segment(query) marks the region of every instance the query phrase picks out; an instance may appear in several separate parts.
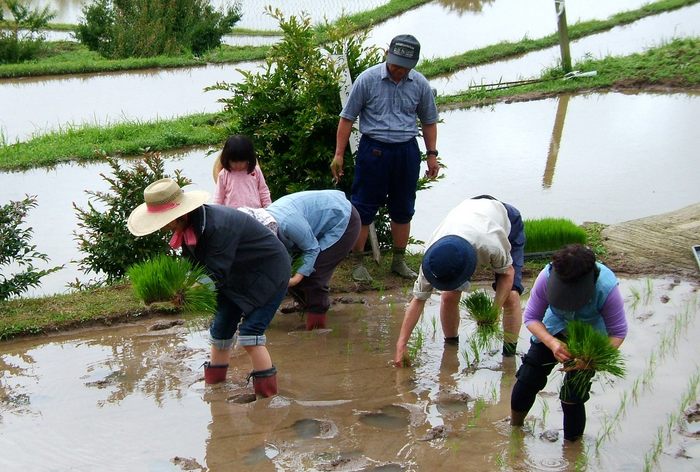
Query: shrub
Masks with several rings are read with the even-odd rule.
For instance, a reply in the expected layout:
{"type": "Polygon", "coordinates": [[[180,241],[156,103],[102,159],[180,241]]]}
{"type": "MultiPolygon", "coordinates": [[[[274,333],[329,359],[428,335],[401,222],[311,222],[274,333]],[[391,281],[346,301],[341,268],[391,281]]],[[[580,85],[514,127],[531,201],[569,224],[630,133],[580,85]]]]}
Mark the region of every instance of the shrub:
{"type": "Polygon", "coordinates": [[[205,0],[97,0],[83,7],[84,20],[77,25],[76,38],[90,49],[96,51],[107,58],[146,57],[161,55],[173,55],[191,52],[198,55],[221,44],[221,37],[230,32],[235,23],[240,19],[240,8],[238,4],[229,5],[218,12],[205,0]]]}
{"type": "Polygon", "coordinates": [[[543,218],[534,220],[525,220],[524,224],[526,240],[525,251],[529,253],[552,251],[556,251],[566,245],[576,243],[585,244],[587,237],[586,231],[582,228],[578,226],[570,220],[561,218],[543,218]]]}
{"type": "MultiPolygon", "coordinates": [[[[367,68],[381,61],[380,49],[362,47],[367,37],[366,33],[349,33],[349,25],[342,20],[333,25],[324,25],[324,45],[320,44],[307,16],[285,18],[280,11],[268,7],[266,13],[278,20],[283,39],[271,47],[261,73],[244,72],[242,81],[235,83],[221,82],[207,89],[230,91],[232,96],[219,100],[224,104],[224,112],[229,114],[229,131],[253,137],[273,200],[293,192],[332,188],[330,164],[334,152],[337,127],[341,108],[339,79],[341,71],[331,55],[345,52],[351,75],[354,79],[367,68]]],[[[388,215],[381,211],[376,220],[377,232],[382,248],[391,246],[388,215]]],[[[338,188],[349,194],[353,176],[352,157],[348,145],[345,160],[348,164],[338,188]]],[[[428,187],[422,179],[418,189],[428,187]]]]}
{"type": "Polygon", "coordinates": [[[34,265],[36,260],[47,262],[49,258],[44,254],[37,251],[36,246],[31,244],[33,228],[20,228],[30,209],[36,207],[37,201],[35,196],[27,196],[23,201],[12,201],[0,207],[0,267],[4,267],[0,275],[0,301],[6,300],[14,296],[18,296],[32,287],[38,287],[41,278],[62,268],[64,266],[59,266],[39,271],[34,265]],[[17,272],[11,274],[13,267],[17,272]]]}
{"type": "MultiPolygon", "coordinates": [[[[147,260],[159,254],[172,253],[166,235],[160,232],[142,237],[135,237],[127,230],[127,220],[132,210],[143,202],[143,192],[145,187],[156,180],[170,176],[165,173],[163,160],[158,153],[149,153],[142,160],[138,160],[129,168],[123,168],[116,158],[106,158],[112,170],[113,176],[100,175],[109,185],[109,191],[85,191],[91,197],[86,209],[73,204],[79,221],[78,226],[79,230],[74,233],[79,249],[87,256],[78,262],[80,269],[84,272],[104,275],[107,283],[111,283],[123,277],[130,266],[147,260]]],[[[191,183],[176,170],[173,177],[181,186],[191,183]]]]}
{"type": "Polygon", "coordinates": [[[216,294],[213,283],[199,283],[208,276],[204,267],[192,265],[188,260],[181,258],[176,258],[166,255],[159,255],[152,259],[136,264],[128,269],[127,274],[131,281],[134,292],[138,298],[148,305],[157,302],[168,302],[187,311],[208,313],[213,314],[216,309],[216,294]]]}
{"type": "Polygon", "coordinates": [[[34,58],[42,48],[45,39],[40,31],[56,16],[47,6],[42,9],[31,9],[26,2],[18,0],[0,0],[0,23],[3,27],[0,31],[0,63],[17,63],[34,58]],[[5,19],[3,11],[8,12],[12,19],[5,19]]]}

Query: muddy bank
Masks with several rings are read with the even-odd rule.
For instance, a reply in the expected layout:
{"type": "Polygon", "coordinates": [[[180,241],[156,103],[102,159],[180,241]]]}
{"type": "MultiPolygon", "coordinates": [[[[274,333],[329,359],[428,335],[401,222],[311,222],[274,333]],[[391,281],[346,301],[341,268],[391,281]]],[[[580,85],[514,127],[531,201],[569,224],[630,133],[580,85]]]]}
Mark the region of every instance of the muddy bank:
{"type": "Polygon", "coordinates": [[[691,245],[700,244],[700,202],[672,212],[629,221],[609,226],[602,231],[604,243],[609,252],[608,261],[617,272],[636,276],[648,274],[667,275],[674,275],[693,280],[699,280],[700,270],[691,250],[691,245]]]}

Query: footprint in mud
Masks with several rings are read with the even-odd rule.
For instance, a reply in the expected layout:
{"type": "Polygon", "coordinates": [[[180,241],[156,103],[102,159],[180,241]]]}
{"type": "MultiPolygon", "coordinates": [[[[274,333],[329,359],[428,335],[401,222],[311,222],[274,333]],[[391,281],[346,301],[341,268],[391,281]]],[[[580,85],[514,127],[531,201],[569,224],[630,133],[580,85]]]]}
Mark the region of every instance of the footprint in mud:
{"type": "Polygon", "coordinates": [[[337,436],[338,432],[337,426],[333,422],[325,420],[309,419],[302,419],[296,421],[291,427],[300,438],[305,439],[319,438],[322,439],[329,439],[337,436]]]}
{"type": "Polygon", "coordinates": [[[247,455],[242,459],[243,464],[251,466],[258,464],[264,461],[273,459],[280,454],[279,450],[276,446],[269,444],[264,444],[266,445],[256,447],[249,451],[247,455]]]}
{"type": "Polygon", "coordinates": [[[382,429],[396,430],[406,428],[409,424],[409,411],[400,406],[395,405],[391,405],[384,407],[377,412],[363,413],[359,420],[365,424],[382,429]]]}

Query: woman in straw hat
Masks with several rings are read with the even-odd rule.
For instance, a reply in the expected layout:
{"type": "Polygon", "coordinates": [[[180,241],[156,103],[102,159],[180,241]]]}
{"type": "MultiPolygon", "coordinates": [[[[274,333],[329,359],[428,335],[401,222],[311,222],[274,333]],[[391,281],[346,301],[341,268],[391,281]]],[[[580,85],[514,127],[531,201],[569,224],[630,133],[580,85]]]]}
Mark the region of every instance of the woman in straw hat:
{"type": "Polygon", "coordinates": [[[250,357],[253,369],[251,374],[256,395],[261,398],[277,394],[276,371],[266,346],[265,332],[285,295],[291,272],[289,256],[283,244],[267,229],[250,216],[234,209],[216,205],[205,205],[210,195],[203,191],[184,192],[174,180],[167,178],[151,183],[144,191],[144,203],[133,210],[128,220],[128,229],[136,236],[144,236],[161,229],[172,231],[171,248],[182,248],[183,256],[204,266],[215,283],[217,290],[217,310],[210,328],[211,360],[204,364],[205,382],[209,384],[225,381],[231,349],[238,329],[238,341],[250,357]]]}

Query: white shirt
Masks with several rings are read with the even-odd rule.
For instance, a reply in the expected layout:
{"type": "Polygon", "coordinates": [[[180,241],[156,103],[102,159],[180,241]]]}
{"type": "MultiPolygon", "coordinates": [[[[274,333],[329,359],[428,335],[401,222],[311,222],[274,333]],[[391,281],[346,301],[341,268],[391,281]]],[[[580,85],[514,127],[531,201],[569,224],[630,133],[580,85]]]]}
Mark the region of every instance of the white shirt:
{"type": "MultiPolygon", "coordinates": [[[[476,253],[477,260],[476,267],[486,266],[492,268],[495,273],[505,273],[512,264],[511,245],[508,239],[511,229],[511,225],[506,209],[502,203],[496,200],[486,199],[467,199],[450,211],[434,231],[428,243],[428,247],[441,238],[448,235],[455,235],[463,238],[472,245],[476,253]]],[[[433,288],[424,275],[421,267],[418,277],[414,285],[413,294],[418,299],[425,300],[429,298],[433,288]]],[[[466,291],[469,286],[468,282],[456,290],[466,291]]]]}

